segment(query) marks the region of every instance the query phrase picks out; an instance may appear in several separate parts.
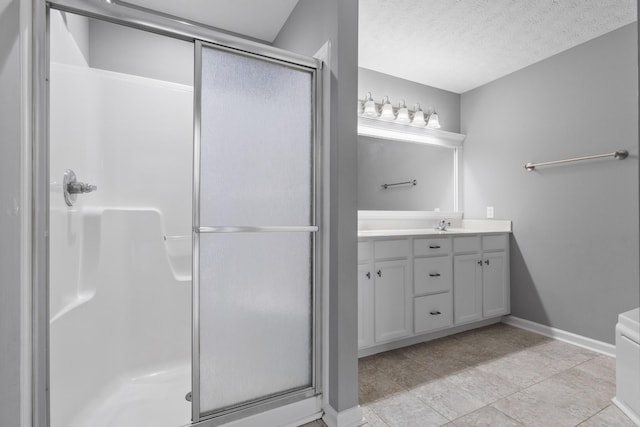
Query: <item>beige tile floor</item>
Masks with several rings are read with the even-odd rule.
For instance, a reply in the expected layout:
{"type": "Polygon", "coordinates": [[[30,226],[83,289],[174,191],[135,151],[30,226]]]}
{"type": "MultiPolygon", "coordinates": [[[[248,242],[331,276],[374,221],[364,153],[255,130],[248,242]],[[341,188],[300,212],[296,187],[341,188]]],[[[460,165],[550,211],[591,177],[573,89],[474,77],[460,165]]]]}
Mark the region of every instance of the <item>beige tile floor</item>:
{"type": "MultiPolygon", "coordinates": [[[[615,394],[615,359],[533,333],[500,323],[421,344],[360,359],[359,364],[360,403],[369,425],[374,427],[413,426],[545,426],[608,426],[635,426],[610,400],[615,394]]],[[[312,427],[323,427],[320,422],[312,427]]]]}

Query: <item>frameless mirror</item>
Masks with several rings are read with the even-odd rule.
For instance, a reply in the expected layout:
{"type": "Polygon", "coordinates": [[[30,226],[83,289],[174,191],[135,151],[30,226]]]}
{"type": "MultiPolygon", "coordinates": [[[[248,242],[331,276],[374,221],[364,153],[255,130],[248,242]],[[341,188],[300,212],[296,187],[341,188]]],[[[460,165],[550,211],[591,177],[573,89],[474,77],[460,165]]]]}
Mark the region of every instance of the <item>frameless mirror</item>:
{"type": "Polygon", "coordinates": [[[384,139],[362,135],[358,135],[358,210],[440,211],[447,212],[457,211],[456,195],[457,173],[457,156],[455,148],[428,144],[412,143],[399,140],[384,139]]]}

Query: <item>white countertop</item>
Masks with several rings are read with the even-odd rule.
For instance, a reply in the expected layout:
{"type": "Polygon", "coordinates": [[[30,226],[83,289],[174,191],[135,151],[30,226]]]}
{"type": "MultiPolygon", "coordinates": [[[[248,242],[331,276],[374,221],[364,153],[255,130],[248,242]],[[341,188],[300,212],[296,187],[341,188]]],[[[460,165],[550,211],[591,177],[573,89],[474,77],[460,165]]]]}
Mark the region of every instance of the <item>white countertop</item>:
{"type": "Polygon", "coordinates": [[[422,235],[456,235],[473,234],[486,233],[489,231],[483,230],[479,230],[455,228],[451,228],[446,231],[441,231],[433,229],[399,229],[377,230],[358,230],[358,237],[372,237],[395,236],[422,235]]]}
{"type": "Polygon", "coordinates": [[[417,235],[422,236],[426,235],[431,236],[451,236],[475,234],[496,233],[511,233],[511,221],[483,220],[462,220],[462,227],[451,227],[444,231],[437,230],[432,227],[428,228],[404,228],[382,229],[376,229],[358,230],[358,237],[377,237],[400,236],[410,236],[417,235]]]}

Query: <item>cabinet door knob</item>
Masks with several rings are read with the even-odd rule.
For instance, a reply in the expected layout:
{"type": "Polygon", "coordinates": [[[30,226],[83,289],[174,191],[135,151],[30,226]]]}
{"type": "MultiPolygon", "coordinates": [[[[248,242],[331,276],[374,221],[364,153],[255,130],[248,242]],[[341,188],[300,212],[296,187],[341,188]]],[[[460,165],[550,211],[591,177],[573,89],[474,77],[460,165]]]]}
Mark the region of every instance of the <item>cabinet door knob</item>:
{"type": "Polygon", "coordinates": [[[483,261],[482,260],[478,260],[480,261],[477,261],[477,264],[481,266],[482,266],[483,261]]]}
{"type": "Polygon", "coordinates": [[[378,270],[377,273],[378,277],[382,277],[382,273],[381,270],[378,270]]]}
{"type": "Polygon", "coordinates": [[[429,276],[432,277],[439,277],[441,276],[440,273],[430,273],[429,276]]]}
{"type": "Polygon", "coordinates": [[[485,265],[490,265],[490,263],[488,259],[484,261],[485,265]]]}
{"type": "Polygon", "coordinates": [[[439,245],[429,245],[429,248],[432,249],[439,249],[442,247],[439,245]]]}
{"type": "Polygon", "coordinates": [[[372,273],[368,272],[366,274],[367,279],[370,279],[371,278],[371,274],[372,273]]]}
{"type": "Polygon", "coordinates": [[[430,315],[440,315],[441,313],[441,312],[437,310],[432,310],[434,311],[430,311],[430,315]]]}

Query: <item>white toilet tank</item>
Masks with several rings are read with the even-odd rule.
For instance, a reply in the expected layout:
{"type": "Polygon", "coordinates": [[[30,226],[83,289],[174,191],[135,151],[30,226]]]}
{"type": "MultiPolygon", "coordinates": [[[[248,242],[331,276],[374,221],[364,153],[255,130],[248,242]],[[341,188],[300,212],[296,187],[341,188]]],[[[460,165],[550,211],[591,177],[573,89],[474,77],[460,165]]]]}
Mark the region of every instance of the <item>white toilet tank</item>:
{"type": "Polygon", "coordinates": [[[636,309],[619,314],[618,322],[616,326],[616,397],[612,400],[622,411],[638,425],[640,426],[640,317],[640,307],[636,309]]]}

